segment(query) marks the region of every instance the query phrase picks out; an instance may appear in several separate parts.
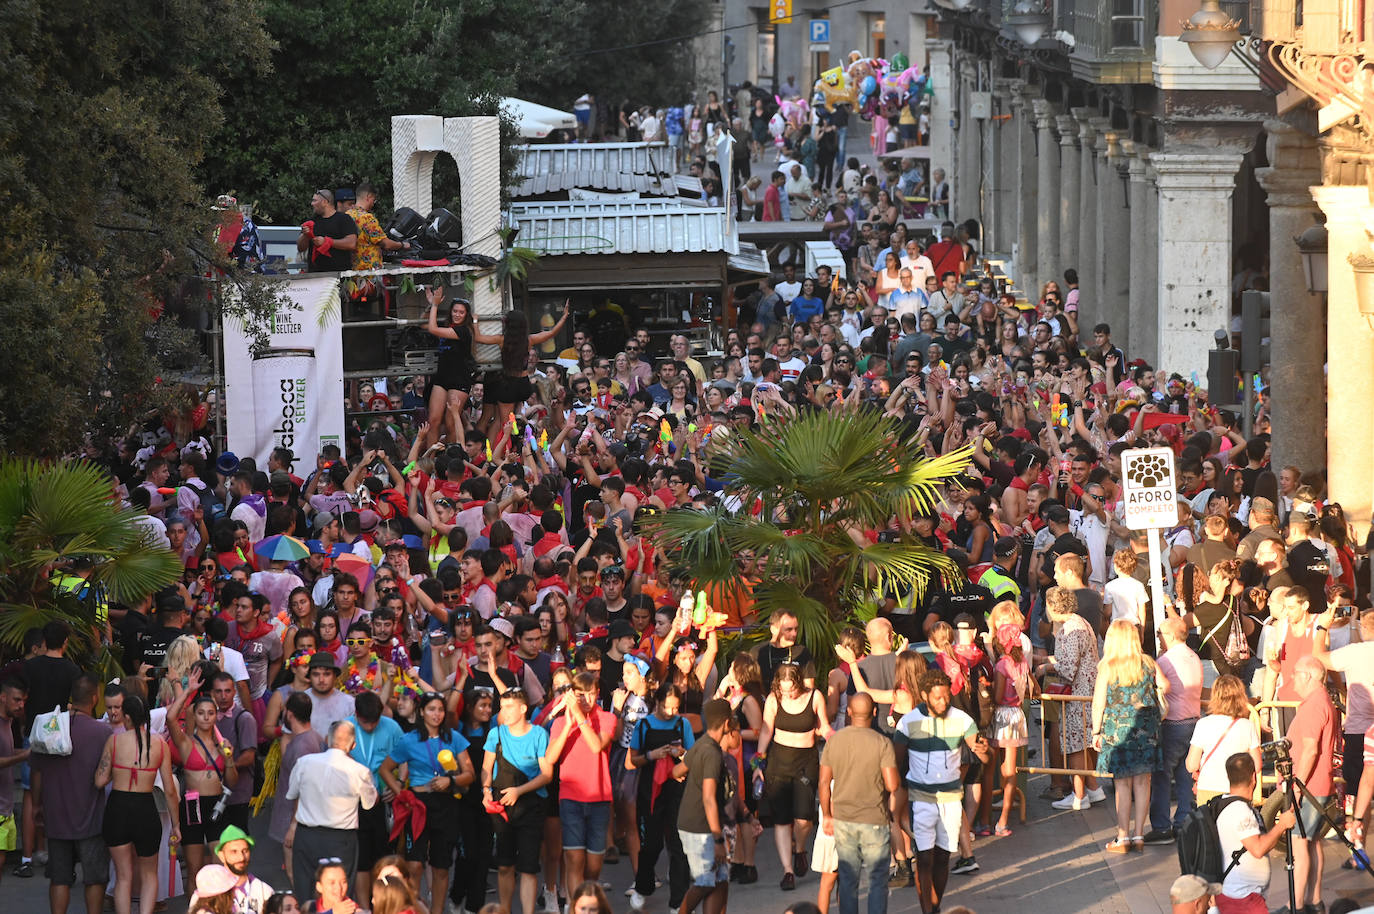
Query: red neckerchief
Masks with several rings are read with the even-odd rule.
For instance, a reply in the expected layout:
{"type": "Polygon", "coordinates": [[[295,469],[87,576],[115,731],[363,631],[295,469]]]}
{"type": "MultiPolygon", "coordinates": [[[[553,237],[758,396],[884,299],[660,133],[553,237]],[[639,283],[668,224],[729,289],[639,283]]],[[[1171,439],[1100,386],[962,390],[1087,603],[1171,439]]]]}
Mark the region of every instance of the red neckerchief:
{"type": "MultiPolygon", "coordinates": [[[[541,579],[536,582],[536,589],[541,590],[552,587],[558,589],[567,596],[569,593],[569,589],[565,580],[557,575],[555,575],[541,579]]],[[[545,534],[549,536],[554,534],[545,534]]]]}
{"type": "Polygon", "coordinates": [[[251,632],[244,632],[241,628],[236,626],[238,629],[238,635],[241,641],[247,641],[262,637],[270,633],[273,629],[270,623],[260,616],[258,620],[258,624],[251,632]]]}

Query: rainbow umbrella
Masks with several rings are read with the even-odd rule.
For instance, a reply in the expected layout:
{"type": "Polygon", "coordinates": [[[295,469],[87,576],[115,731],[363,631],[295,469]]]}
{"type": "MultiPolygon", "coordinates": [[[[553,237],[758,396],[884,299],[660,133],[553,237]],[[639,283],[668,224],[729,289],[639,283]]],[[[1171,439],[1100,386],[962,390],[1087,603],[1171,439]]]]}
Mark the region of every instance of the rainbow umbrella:
{"type": "Polygon", "coordinates": [[[310,550],[301,540],[286,534],[277,534],[263,539],[253,547],[256,553],[269,561],[295,561],[305,558],[310,554],[310,550]]]}
{"type": "Polygon", "coordinates": [[[361,589],[366,589],[371,580],[375,570],[369,560],[351,553],[347,553],[334,559],[333,564],[333,570],[337,572],[345,572],[354,576],[357,580],[361,589]]]}

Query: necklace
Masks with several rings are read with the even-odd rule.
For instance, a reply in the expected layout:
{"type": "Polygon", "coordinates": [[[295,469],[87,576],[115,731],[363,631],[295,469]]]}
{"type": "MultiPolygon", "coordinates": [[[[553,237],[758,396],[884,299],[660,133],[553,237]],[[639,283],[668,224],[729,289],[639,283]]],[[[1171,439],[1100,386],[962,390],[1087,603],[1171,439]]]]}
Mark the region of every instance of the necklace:
{"type": "Polygon", "coordinates": [[[360,673],[355,659],[350,657],[347,666],[343,687],[346,692],[355,695],[365,691],[374,691],[376,682],[380,674],[380,661],[375,653],[370,653],[365,673],[360,673]]]}

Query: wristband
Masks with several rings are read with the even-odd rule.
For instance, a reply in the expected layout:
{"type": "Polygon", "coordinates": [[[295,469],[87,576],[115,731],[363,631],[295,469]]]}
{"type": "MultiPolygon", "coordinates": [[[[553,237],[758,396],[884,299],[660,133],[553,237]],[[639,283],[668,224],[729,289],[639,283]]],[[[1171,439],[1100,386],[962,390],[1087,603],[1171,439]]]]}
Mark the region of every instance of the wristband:
{"type": "Polygon", "coordinates": [[[721,845],[725,844],[725,839],[723,835],[717,835],[713,836],[713,840],[716,845],[721,845]]]}

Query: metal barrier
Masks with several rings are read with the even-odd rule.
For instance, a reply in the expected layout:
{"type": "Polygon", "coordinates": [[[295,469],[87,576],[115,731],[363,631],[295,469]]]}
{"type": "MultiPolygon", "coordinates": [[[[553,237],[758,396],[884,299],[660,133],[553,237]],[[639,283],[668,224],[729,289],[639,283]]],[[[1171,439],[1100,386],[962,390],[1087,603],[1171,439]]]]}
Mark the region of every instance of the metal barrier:
{"type": "MultiPolygon", "coordinates": [[[[1018,771],[1034,774],[1093,776],[1102,779],[1113,779],[1113,774],[1099,772],[1095,769],[1083,769],[1029,766],[1018,766],[1018,771]]],[[[1086,703],[1090,705],[1093,700],[1092,696],[1041,693],[1042,712],[1046,701],[1057,701],[1067,703],[1086,703]]],[[[1049,759],[1043,715],[1040,730],[1040,758],[1049,759]]],[[[1089,713],[1085,718],[1087,744],[1091,748],[1091,714],[1089,713]]],[[[1062,727],[1063,714],[1059,720],[1062,727]]]]}

